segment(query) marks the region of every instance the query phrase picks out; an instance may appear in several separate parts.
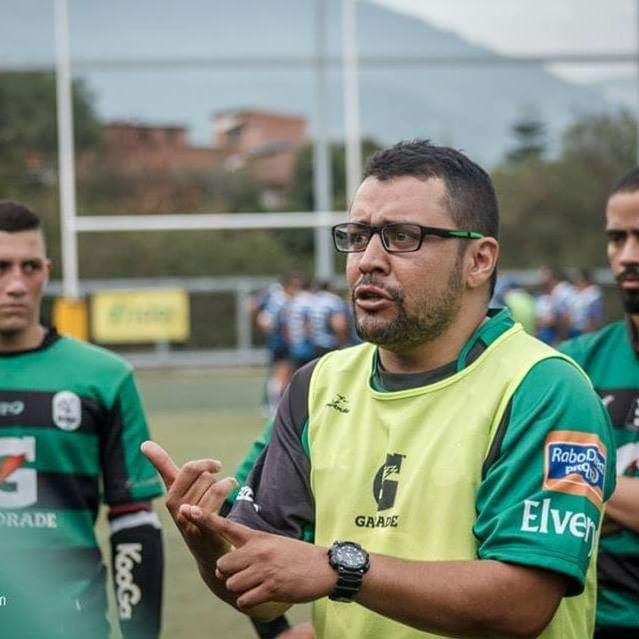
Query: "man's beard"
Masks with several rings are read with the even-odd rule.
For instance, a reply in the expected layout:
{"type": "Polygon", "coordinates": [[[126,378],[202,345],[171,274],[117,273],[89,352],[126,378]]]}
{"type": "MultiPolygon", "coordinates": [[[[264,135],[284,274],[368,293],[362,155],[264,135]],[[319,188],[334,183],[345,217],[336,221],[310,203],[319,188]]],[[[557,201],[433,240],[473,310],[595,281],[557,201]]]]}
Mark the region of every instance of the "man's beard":
{"type": "Polygon", "coordinates": [[[461,305],[462,278],[461,259],[458,260],[451,274],[445,291],[421,300],[414,314],[409,314],[406,308],[403,294],[399,289],[383,286],[376,282],[373,276],[364,276],[358,285],[367,284],[382,287],[395,303],[397,313],[392,319],[380,321],[368,314],[361,322],[358,314],[353,290],[352,301],[356,332],[362,340],[396,351],[407,350],[431,342],[443,334],[457,316],[461,305]]]}
{"type": "Polygon", "coordinates": [[[620,291],[625,312],[631,315],[635,315],[639,314],[639,289],[635,290],[627,290],[622,287],[623,281],[627,279],[639,280],[639,265],[628,265],[616,278],[620,291]]]}

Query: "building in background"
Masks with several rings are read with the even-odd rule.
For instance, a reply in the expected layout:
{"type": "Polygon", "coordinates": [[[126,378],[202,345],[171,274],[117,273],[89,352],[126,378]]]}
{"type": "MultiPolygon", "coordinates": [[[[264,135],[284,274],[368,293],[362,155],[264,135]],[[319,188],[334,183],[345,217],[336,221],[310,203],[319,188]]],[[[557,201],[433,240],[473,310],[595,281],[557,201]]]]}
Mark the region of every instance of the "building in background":
{"type": "Polygon", "coordinates": [[[162,170],[191,171],[214,170],[222,165],[227,156],[223,150],[206,147],[192,146],[188,140],[188,133],[186,127],[174,124],[168,125],[153,125],[136,122],[117,121],[105,124],[103,128],[105,139],[105,157],[108,164],[115,166],[123,172],[157,171],[162,170]]]}
{"type": "Polygon", "coordinates": [[[104,157],[108,166],[122,173],[133,173],[166,171],[174,173],[203,172],[233,172],[242,170],[258,185],[264,206],[274,208],[283,205],[293,178],[298,152],[307,142],[307,122],[303,117],[258,110],[233,110],[216,113],[213,117],[214,126],[212,146],[194,146],[190,144],[186,127],[177,124],[154,125],[137,122],[115,121],[103,126],[105,141],[104,157]]]}
{"type": "Polygon", "coordinates": [[[283,202],[288,188],[293,178],[298,152],[308,141],[306,119],[302,117],[255,109],[251,110],[236,110],[219,112],[214,115],[214,148],[228,155],[225,165],[230,169],[245,169],[250,176],[263,187],[262,196],[265,205],[272,207],[280,206],[283,202]]]}

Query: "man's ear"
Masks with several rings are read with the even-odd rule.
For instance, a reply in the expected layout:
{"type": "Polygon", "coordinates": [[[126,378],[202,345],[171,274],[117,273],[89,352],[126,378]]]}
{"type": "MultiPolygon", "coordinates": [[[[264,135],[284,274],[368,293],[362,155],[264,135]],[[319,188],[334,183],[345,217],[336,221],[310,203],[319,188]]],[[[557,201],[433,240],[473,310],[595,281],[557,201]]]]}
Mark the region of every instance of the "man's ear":
{"type": "Polygon", "coordinates": [[[496,239],[489,237],[485,237],[474,241],[467,251],[467,267],[466,282],[468,287],[474,289],[479,288],[489,281],[492,274],[496,267],[499,254],[499,244],[496,239]]]}

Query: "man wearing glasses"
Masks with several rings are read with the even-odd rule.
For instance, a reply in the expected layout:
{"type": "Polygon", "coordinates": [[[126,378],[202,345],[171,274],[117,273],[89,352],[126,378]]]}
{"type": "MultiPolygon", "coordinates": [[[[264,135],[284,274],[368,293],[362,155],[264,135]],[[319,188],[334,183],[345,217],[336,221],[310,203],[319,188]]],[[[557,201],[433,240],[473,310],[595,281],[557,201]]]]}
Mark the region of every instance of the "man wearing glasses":
{"type": "Polygon", "coordinates": [[[207,459],[177,468],[165,451],[150,442],[143,447],[169,486],[168,507],[196,559],[201,576],[214,593],[253,616],[272,617],[292,603],[314,601],[313,622],[317,638],[528,637],[583,639],[592,635],[594,598],[593,560],[602,505],[614,489],[614,446],[606,412],[582,372],[569,360],[526,334],[505,311],[488,310],[498,255],[498,209],[491,181],[483,170],[457,151],[417,141],[399,144],[372,157],[350,210],[349,221],[332,229],[336,250],[347,254],[346,270],[358,332],[364,344],[328,354],[298,371],[280,405],[271,437],[226,520],[213,513],[233,487],[232,479],[215,480],[220,463],[207,459]]]}

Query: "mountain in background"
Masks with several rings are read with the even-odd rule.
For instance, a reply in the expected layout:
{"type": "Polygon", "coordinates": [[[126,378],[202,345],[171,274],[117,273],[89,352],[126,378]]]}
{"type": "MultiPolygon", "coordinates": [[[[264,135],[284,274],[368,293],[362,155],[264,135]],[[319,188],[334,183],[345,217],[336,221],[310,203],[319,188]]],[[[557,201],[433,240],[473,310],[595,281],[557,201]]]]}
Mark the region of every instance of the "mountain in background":
{"type": "MultiPolygon", "coordinates": [[[[517,66],[506,64],[495,66],[476,65],[466,66],[442,65],[428,69],[417,65],[360,66],[360,105],[362,133],[385,143],[422,136],[460,148],[487,165],[497,163],[512,144],[511,127],[518,119],[532,110],[547,124],[550,144],[555,146],[562,130],[579,116],[611,108],[601,91],[563,81],[537,65],[517,66]]],[[[111,0],[108,4],[71,0],[69,4],[72,56],[76,59],[167,59],[252,56],[305,58],[314,55],[313,0],[242,0],[233,3],[219,0],[111,0]]],[[[99,114],[106,120],[127,119],[158,124],[182,124],[188,127],[194,144],[209,144],[212,136],[211,113],[235,108],[260,108],[305,115],[313,126],[313,70],[300,66],[292,67],[204,66],[197,68],[148,68],[132,66],[115,70],[89,70],[81,73],[94,93],[99,114]]],[[[481,56],[492,52],[416,18],[401,14],[371,2],[359,2],[358,7],[358,43],[361,56],[481,56]]],[[[4,0],[0,9],[0,67],[32,63],[50,63],[53,58],[53,18],[50,0],[4,0]]],[[[342,138],[341,70],[334,64],[328,72],[329,132],[334,139],[342,138]]],[[[329,56],[341,55],[341,3],[337,0],[326,0],[329,56]]]]}
{"type": "Polygon", "coordinates": [[[637,88],[637,77],[636,73],[622,74],[610,78],[600,79],[588,84],[590,87],[605,97],[607,101],[620,107],[625,108],[632,112],[637,110],[638,97],[637,88]]]}

